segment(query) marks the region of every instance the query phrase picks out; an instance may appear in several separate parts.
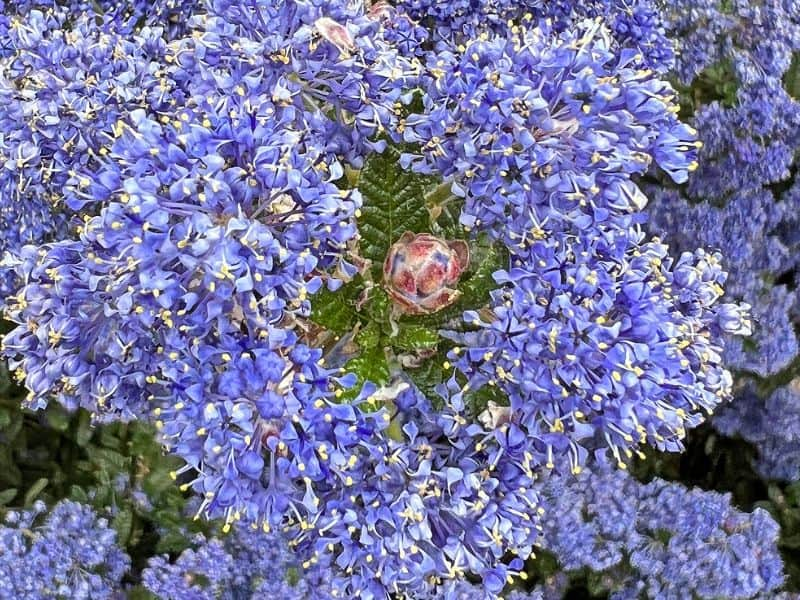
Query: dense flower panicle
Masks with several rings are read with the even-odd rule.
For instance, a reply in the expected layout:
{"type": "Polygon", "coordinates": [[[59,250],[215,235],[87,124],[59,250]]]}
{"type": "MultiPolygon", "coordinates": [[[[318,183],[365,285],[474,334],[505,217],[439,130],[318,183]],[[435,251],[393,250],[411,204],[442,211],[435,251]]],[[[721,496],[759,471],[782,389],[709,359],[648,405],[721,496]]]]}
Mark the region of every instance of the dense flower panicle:
{"type": "MultiPolygon", "coordinates": [[[[162,27],[166,37],[174,38],[186,34],[186,19],[202,6],[202,0],[19,0],[0,2],[0,21],[27,21],[32,13],[38,12],[43,13],[56,20],[65,28],[69,28],[77,21],[87,18],[100,28],[130,35],[143,28],[152,27],[162,27]]],[[[9,47],[0,48],[0,55],[9,47]]]]}
{"type": "Polygon", "coordinates": [[[270,597],[292,600],[296,599],[323,600],[331,597],[329,587],[322,579],[323,573],[317,569],[302,573],[296,558],[290,552],[285,538],[277,534],[268,534],[243,526],[237,526],[221,539],[198,536],[193,542],[192,547],[184,551],[173,563],[166,556],[151,558],[142,576],[145,587],[152,593],[165,600],[181,600],[188,598],[215,600],[246,600],[270,597]]]}
{"type": "Polygon", "coordinates": [[[538,454],[551,468],[558,463],[553,455],[568,455],[572,470],[577,472],[589,451],[607,446],[621,467],[642,442],[668,451],[679,451],[687,429],[696,426],[730,394],[731,377],[721,364],[719,337],[722,332],[749,333],[750,325],[742,306],[718,303],[726,276],[719,266],[720,256],[702,252],[686,253],[674,261],[667,255],[667,247],[657,241],[646,242],[642,233],[611,231],[605,237],[598,234],[591,239],[564,235],[547,236],[530,246],[528,257],[512,269],[494,274],[501,287],[492,293],[491,315],[468,311],[464,319],[479,331],[451,336],[462,345],[449,354],[456,368],[467,377],[470,387],[496,386],[509,398],[511,420],[524,428],[538,454]]]}
{"type": "Polygon", "coordinates": [[[775,81],[780,79],[788,68],[791,61],[792,53],[800,49],[800,15],[796,0],[736,0],[730,3],[719,0],[677,0],[664,5],[663,16],[668,34],[679,43],[675,71],[684,83],[688,84],[707,67],[730,60],[742,84],[756,84],[765,77],[775,81]]]}
{"type": "Polygon", "coordinates": [[[385,37],[384,19],[380,13],[366,13],[362,3],[293,1],[237,3],[216,0],[209,3],[208,14],[196,18],[193,38],[188,38],[176,49],[177,77],[190,79],[194,94],[202,96],[246,90],[249,94],[257,91],[277,103],[275,119],[285,126],[302,131],[308,143],[327,156],[342,156],[359,166],[366,152],[385,145],[373,138],[394,126],[400,95],[420,68],[413,57],[409,59],[385,37]],[[291,125],[298,118],[306,118],[306,124],[291,125]],[[228,67],[218,72],[217,64],[228,67]]]}
{"type": "MultiPolygon", "coordinates": [[[[155,411],[165,445],[188,462],[181,472],[192,470],[184,489],[191,486],[204,497],[200,512],[210,517],[222,517],[228,523],[238,520],[254,523],[268,531],[290,522],[305,528],[318,511],[325,495],[363,477],[357,469],[361,459],[378,441],[389,420],[387,412],[363,410],[359,400],[349,404],[338,404],[332,388],[351,381],[336,378],[318,364],[321,352],[297,345],[284,357],[274,351],[254,349],[218,358],[201,350],[208,358],[194,363],[193,367],[166,374],[176,384],[167,393],[176,395],[177,404],[155,411]],[[203,390],[196,381],[208,381],[207,387],[203,390]]],[[[210,346],[207,350],[213,353],[218,350],[210,346]]]]}
{"type": "Polygon", "coordinates": [[[759,190],[763,187],[788,179],[796,150],[800,143],[800,102],[790,96],[779,82],[739,89],[734,107],[725,107],[717,102],[700,108],[693,119],[703,143],[699,156],[700,167],[689,182],[688,193],[690,197],[705,200],[721,199],[742,190],[759,190]]]}
{"type": "MultiPolygon", "coordinates": [[[[70,30],[62,29],[66,16],[60,13],[32,11],[23,18],[13,18],[6,42],[8,55],[0,59],[0,188],[0,225],[5,233],[0,241],[0,253],[16,253],[23,244],[41,242],[67,234],[68,209],[63,202],[63,188],[78,169],[98,169],[97,157],[103,152],[115,122],[129,111],[141,106],[148,88],[156,86],[157,63],[162,60],[164,48],[159,29],[146,29],[133,39],[99,27],[89,16],[75,16],[70,30]]],[[[12,275],[3,269],[7,282],[0,290],[1,297],[9,293],[12,275]]]]}
{"type": "Polygon", "coordinates": [[[130,559],[116,544],[116,533],[104,518],[99,518],[90,507],[71,501],[62,501],[39,523],[41,514],[45,512],[44,504],[37,501],[31,511],[5,513],[5,525],[0,526],[0,598],[24,598],[28,600],[44,600],[57,597],[81,600],[116,598],[122,586],[122,579],[130,565],[130,559]]]}
{"type": "Polygon", "coordinates": [[[593,0],[579,3],[563,0],[548,1],[536,0],[461,0],[449,2],[438,2],[434,0],[400,0],[398,7],[423,24],[430,26],[433,39],[459,42],[490,32],[505,35],[523,19],[550,20],[559,31],[567,30],[583,18],[603,18],[621,45],[636,49],[643,55],[643,60],[648,67],[665,72],[672,63],[674,56],[673,42],[667,39],[657,6],[649,0],[593,0]]]}
{"type": "Polygon", "coordinates": [[[521,436],[507,427],[493,432],[468,423],[461,415],[464,406],[454,405],[435,413],[419,391],[401,382],[391,389],[372,392],[373,400],[391,392],[398,412],[395,419],[402,429],[391,436],[375,440],[367,451],[352,460],[352,476],[344,480],[344,489],[331,489],[311,523],[302,524],[295,546],[312,557],[305,566],[316,564],[333,569],[332,586],[334,597],[383,598],[393,592],[422,598],[437,591],[438,584],[474,573],[481,578],[484,593],[491,597],[499,593],[506,583],[521,573],[522,560],[516,559],[505,565],[501,560],[508,550],[526,558],[538,538],[539,505],[532,460],[521,436]]]}
{"type": "Polygon", "coordinates": [[[676,600],[691,595],[701,598],[752,598],[776,592],[783,582],[782,563],[777,547],[778,526],[766,511],[758,508],[749,514],[740,512],[731,506],[729,495],[686,488],[681,485],[657,479],[644,485],[623,472],[599,468],[586,471],[577,477],[555,476],[548,481],[543,491],[548,517],[544,519],[543,547],[554,553],[566,570],[588,568],[606,571],[627,561],[631,569],[624,569],[612,590],[611,598],[655,597],[676,600]]]}
{"type": "MultiPolygon", "coordinates": [[[[800,49],[800,7],[795,0],[770,2],[709,0],[701,2],[671,2],[664,9],[668,29],[680,43],[676,74],[687,85],[694,81],[701,94],[693,121],[704,144],[698,159],[700,167],[683,190],[651,189],[651,231],[663,236],[679,251],[702,246],[718,249],[728,258],[731,275],[726,288],[732,297],[753,305],[754,338],[750,340],[730,339],[726,345],[725,364],[758,377],[771,377],[792,366],[798,354],[797,323],[797,208],[800,196],[796,182],[786,190],[796,170],[796,151],[800,143],[800,104],[786,91],[784,81],[793,55],[800,49]],[[718,100],[703,105],[702,97],[720,76],[737,87],[736,93],[715,89],[718,100]]],[[[797,448],[792,425],[798,414],[790,388],[771,394],[766,400],[754,391],[754,385],[745,380],[732,406],[725,409],[712,423],[725,435],[740,435],[755,444],[760,454],[755,467],[763,476],[783,479],[800,477],[796,467],[797,448]]]]}
{"type": "Polygon", "coordinates": [[[794,379],[787,385],[778,388],[765,398],[759,394],[752,383],[747,384],[737,391],[736,401],[719,413],[714,420],[714,427],[725,435],[733,436],[738,435],[755,445],[758,453],[754,466],[763,477],[771,479],[794,481],[800,480],[800,380],[794,379]]]}
{"type": "Polygon", "coordinates": [[[746,340],[739,338],[730,338],[725,342],[725,365],[766,377],[786,368],[798,354],[798,342],[793,324],[796,294],[784,285],[776,285],[773,281],[797,267],[798,240],[794,234],[799,194],[788,191],[778,202],[770,189],[742,190],[734,193],[721,208],[708,203],[692,204],[675,190],[651,188],[651,197],[649,230],[669,241],[672,251],[685,252],[702,245],[718,250],[726,259],[729,275],[725,285],[727,295],[752,305],[753,337],[746,340]]]}
{"type": "Polygon", "coordinates": [[[513,248],[541,223],[550,220],[587,230],[599,222],[626,222],[646,205],[647,199],[631,178],[657,164],[677,181],[685,181],[689,171],[695,168],[696,145],[693,130],[676,119],[675,91],[651,71],[636,66],[636,51],[619,49],[602,22],[585,21],[568,31],[557,35],[546,23],[517,27],[510,37],[485,36],[430,58],[422,79],[424,112],[410,115],[400,124],[404,141],[422,144],[422,156],[405,155],[405,162],[418,170],[433,170],[454,181],[454,191],[467,197],[461,220],[467,228],[490,231],[513,248]]]}

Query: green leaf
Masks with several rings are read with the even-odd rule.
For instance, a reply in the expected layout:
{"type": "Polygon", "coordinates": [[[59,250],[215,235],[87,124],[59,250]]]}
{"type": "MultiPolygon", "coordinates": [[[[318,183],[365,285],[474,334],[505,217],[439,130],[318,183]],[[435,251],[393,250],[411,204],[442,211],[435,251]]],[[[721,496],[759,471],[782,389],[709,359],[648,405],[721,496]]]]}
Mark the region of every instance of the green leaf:
{"type": "Polygon", "coordinates": [[[472,390],[465,394],[464,402],[469,413],[473,418],[477,418],[488,406],[490,401],[494,402],[497,406],[508,406],[508,399],[502,391],[498,387],[486,384],[477,390],[472,390]]]}
{"type": "Polygon", "coordinates": [[[18,490],[15,488],[11,488],[0,492],[0,507],[4,506],[13,500],[17,496],[18,490]]]}
{"type": "Polygon", "coordinates": [[[800,53],[794,53],[791,65],[786,74],[784,80],[786,89],[790,96],[797,100],[800,100],[800,53]]]}
{"type": "Polygon", "coordinates": [[[357,357],[347,362],[344,367],[346,371],[354,373],[358,379],[358,383],[349,390],[344,393],[343,400],[350,400],[356,397],[362,388],[364,383],[368,381],[380,386],[388,383],[390,374],[387,360],[383,348],[379,346],[377,346],[369,350],[364,351],[357,357]]]}
{"type": "Polygon", "coordinates": [[[378,346],[381,340],[381,328],[378,322],[374,321],[370,321],[367,325],[360,330],[355,336],[355,340],[360,349],[365,350],[373,350],[378,346]]]}
{"type": "Polygon", "coordinates": [[[77,502],[86,504],[89,500],[88,496],[85,490],[81,487],[77,485],[72,485],[70,488],[69,498],[77,502]]]}
{"type": "Polygon", "coordinates": [[[158,600],[158,597],[149,592],[147,589],[140,585],[134,587],[127,590],[126,595],[127,600],[158,600]]]}
{"type": "Polygon", "coordinates": [[[420,175],[402,169],[399,164],[400,151],[390,145],[382,154],[373,154],[367,159],[359,180],[359,189],[364,200],[361,217],[359,221],[360,240],[360,249],[362,256],[372,261],[373,273],[376,279],[380,278],[383,262],[391,245],[407,230],[417,233],[430,231],[430,219],[426,204],[426,192],[435,186],[437,180],[432,177],[420,175]]]}
{"type": "Polygon", "coordinates": [[[38,498],[41,493],[47,486],[49,482],[48,478],[43,477],[39,479],[29,488],[25,494],[23,503],[25,507],[30,507],[38,498]]]}
{"type": "Polygon", "coordinates": [[[397,335],[390,340],[394,346],[406,351],[417,351],[434,349],[439,344],[440,338],[436,330],[420,325],[411,324],[402,326],[399,330],[397,335]]]}
{"type": "Polygon", "coordinates": [[[800,534],[795,534],[782,537],[779,545],[790,550],[795,550],[800,549],[800,534]]]}
{"type": "Polygon", "coordinates": [[[159,539],[156,546],[156,553],[178,553],[185,549],[188,545],[188,541],[185,535],[179,531],[175,530],[176,531],[169,531],[162,535],[159,539]]]}
{"type": "Polygon", "coordinates": [[[51,403],[47,410],[46,416],[48,425],[58,432],[65,432],[69,427],[71,419],[71,415],[62,407],[51,403]]]}
{"type": "Polygon", "coordinates": [[[311,298],[312,309],[311,320],[331,331],[340,335],[349,332],[354,326],[356,318],[355,304],[364,282],[359,277],[345,284],[338,291],[332,292],[324,288],[311,298]]]}
{"type": "Polygon", "coordinates": [[[91,424],[91,419],[90,414],[86,411],[82,411],[79,415],[77,429],[75,436],[76,443],[81,447],[87,446],[94,432],[94,430],[91,424]]]}
{"type": "Polygon", "coordinates": [[[381,287],[376,286],[369,291],[369,299],[364,308],[365,315],[373,321],[384,324],[388,323],[390,318],[392,304],[386,291],[381,287]]]}
{"type": "Polygon", "coordinates": [[[127,471],[131,459],[116,451],[106,448],[94,448],[91,457],[93,463],[97,465],[103,473],[118,473],[122,471],[127,471]]]}
{"type": "Polygon", "coordinates": [[[406,369],[406,373],[411,379],[419,390],[434,404],[436,409],[439,398],[435,391],[435,387],[443,381],[444,375],[442,364],[445,359],[441,353],[438,354],[425,361],[419,368],[406,369]]]}
{"type": "Polygon", "coordinates": [[[4,429],[10,425],[12,421],[12,412],[4,407],[0,409],[0,430],[4,429]]]}
{"type": "Polygon", "coordinates": [[[117,513],[112,522],[112,527],[117,531],[119,545],[125,546],[130,538],[133,526],[133,515],[131,510],[127,508],[123,508],[117,513]]]}

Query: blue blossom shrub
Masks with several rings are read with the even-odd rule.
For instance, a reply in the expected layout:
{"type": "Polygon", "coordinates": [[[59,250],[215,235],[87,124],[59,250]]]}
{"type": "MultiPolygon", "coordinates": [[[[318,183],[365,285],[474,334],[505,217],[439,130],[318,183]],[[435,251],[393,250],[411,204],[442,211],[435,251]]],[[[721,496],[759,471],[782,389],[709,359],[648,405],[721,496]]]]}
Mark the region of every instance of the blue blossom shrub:
{"type": "Polygon", "coordinates": [[[130,558],[116,545],[116,533],[105,519],[98,517],[91,508],[71,501],[63,501],[52,508],[42,523],[38,523],[46,508],[40,500],[28,511],[8,511],[4,523],[0,528],[0,592],[4,598],[74,598],[79,599],[102,598],[114,598],[121,587],[122,578],[130,566],[130,558]]]}
{"type": "MultiPolygon", "coordinates": [[[[752,464],[766,477],[796,478],[792,379],[796,356],[793,163],[800,125],[791,63],[800,30],[794,3],[731,3],[666,6],[650,0],[483,2],[269,0],[172,2],[46,2],[0,3],[0,224],[0,301],[9,329],[3,338],[9,405],[0,413],[8,486],[0,497],[22,538],[9,534],[5,556],[19,557],[44,497],[54,507],[47,522],[84,528],[70,543],[53,542],[65,567],[23,573],[29,595],[183,598],[558,598],[580,583],[612,597],[759,597],[793,585],[778,551],[791,545],[793,495],[785,485],[746,497],[721,493],[731,482],[703,480],[705,491],[666,480],[681,451],[714,439],[703,423],[714,414],[718,431],[740,435],[761,451],[752,464]],[[82,534],[96,530],[97,548],[86,554],[82,534]],[[781,436],[765,433],[774,419],[787,424],[781,436]]],[[[697,469],[689,466],[672,478],[697,484],[697,469]]]]}
{"type": "Polygon", "coordinates": [[[751,304],[754,327],[753,338],[731,340],[725,351],[725,364],[741,372],[735,400],[713,422],[721,434],[737,435],[754,444],[758,452],[753,464],[765,478],[794,481],[800,478],[796,456],[798,410],[793,385],[798,357],[796,271],[797,149],[800,144],[800,91],[797,86],[797,62],[791,59],[800,47],[800,19],[794,3],[707,2],[690,7],[679,4],[667,11],[667,28],[675,31],[686,52],[679,53],[677,73],[683,83],[693,85],[692,121],[704,146],[700,151],[698,170],[685,188],[663,189],[653,186],[650,230],[667,237],[676,248],[689,249],[699,245],[717,248],[730,259],[726,292],[751,304]]]}
{"type": "Polygon", "coordinates": [[[648,597],[679,598],[689,595],[701,598],[749,598],[779,589],[783,581],[782,563],[777,548],[778,526],[765,510],[758,508],[751,514],[741,513],[730,505],[730,496],[686,487],[658,479],[642,484],[624,472],[598,469],[573,478],[556,477],[548,482],[544,492],[552,518],[545,522],[544,547],[557,556],[561,565],[570,571],[588,567],[594,571],[612,571],[624,562],[628,568],[618,570],[618,578],[606,581],[612,598],[636,598],[643,594],[648,597]]]}

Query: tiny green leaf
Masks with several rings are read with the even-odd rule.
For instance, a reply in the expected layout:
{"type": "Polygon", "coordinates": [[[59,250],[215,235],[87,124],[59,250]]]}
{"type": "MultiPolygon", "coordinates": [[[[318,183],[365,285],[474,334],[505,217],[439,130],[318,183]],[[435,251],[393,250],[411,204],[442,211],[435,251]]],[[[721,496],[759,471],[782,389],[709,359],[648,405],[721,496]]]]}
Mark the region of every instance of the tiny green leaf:
{"type": "Polygon", "coordinates": [[[17,496],[18,490],[17,488],[10,488],[0,492],[0,506],[4,506],[13,500],[17,496]]]}
{"type": "Polygon", "coordinates": [[[380,386],[388,383],[390,374],[387,360],[383,348],[377,346],[373,348],[365,351],[357,357],[352,359],[345,364],[346,371],[354,373],[358,379],[357,384],[351,389],[346,391],[343,397],[346,400],[352,399],[356,397],[362,388],[364,383],[368,381],[380,386]]]}
{"type": "Polygon", "coordinates": [[[29,488],[25,494],[23,503],[25,507],[30,507],[38,498],[41,493],[47,486],[49,482],[48,478],[43,477],[39,479],[29,488]]]}
{"type": "Polygon", "coordinates": [[[362,328],[355,337],[355,341],[362,350],[373,350],[379,345],[381,338],[381,326],[375,321],[370,321],[367,325],[362,328]]]}
{"type": "Polygon", "coordinates": [[[397,335],[390,339],[393,345],[405,351],[414,351],[434,349],[438,345],[440,338],[436,330],[421,325],[409,324],[400,328],[397,335]]]}
{"type": "Polygon", "coordinates": [[[118,536],[118,542],[121,546],[125,546],[130,538],[133,525],[133,515],[130,509],[124,508],[119,511],[113,519],[112,526],[116,531],[118,536]]]}
{"type": "Polygon", "coordinates": [[[351,330],[356,320],[355,304],[363,284],[363,280],[359,277],[345,284],[338,291],[332,292],[324,288],[311,298],[312,309],[311,320],[331,331],[341,335],[351,330]]]}
{"type": "Polygon", "coordinates": [[[784,80],[786,88],[790,96],[797,100],[800,100],[800,52],[798,52],[793,55],[793,59],[791,65],[786,74],[784,80]]]}

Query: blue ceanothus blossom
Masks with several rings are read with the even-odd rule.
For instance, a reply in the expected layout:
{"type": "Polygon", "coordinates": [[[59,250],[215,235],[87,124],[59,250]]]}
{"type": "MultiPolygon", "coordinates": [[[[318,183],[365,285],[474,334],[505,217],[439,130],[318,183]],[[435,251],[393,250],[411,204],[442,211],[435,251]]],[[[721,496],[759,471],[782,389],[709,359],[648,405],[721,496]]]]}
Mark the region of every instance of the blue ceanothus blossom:
{"type": "Polygon", "coordinates": [[[13,274],[8,268],[21,245],[46,241],[67,235],[71,210],[64,202],[63,191],[66,182],[78,168],[96,168],[96,157],[104,152],[113,126],[122,115],[146,105],[149,92],[159,83],[157,74],[164,60],[165,40],[176,36],[184,28],[192,3],[169,0],[154,2],[61,2],[37,0],[0,4],[0,185],[0,228],[4,233],[0,243],[0,302],[13,288],[13,274]]]}
{"type": "Polygon", "coordinates": [[[423,91],[423,111],[406,116],[398,125],[403,141],[420,144],[420,154],[406,153],[403,163],[418,171],[436,172],[453,181],[453,192],[466,198],[460,222],[470,230],[487,231],[515,250],[533,236],[541,223],[587,231],[631,223],[648,201],[632,178],[657,165],[680,183],[697,167],[695,130],[677,120],[676,92],[652,70],[643,69],[636,51],[619,45],[601,20],[586,20],[560,34],[547,22],[524,23],[506,35],[483,34],[475,40],[428,55],[418,84],[423,91]]]}
{"type": "Polygon", "coordinates": [[[151,558],[142,574],[143,585],[161,600],[183,600],[187,598],[198,600],[255,600],[270,597],[283,600],[328,600],[334,597],[329,583],[325,580],[327,573],[318,568],[302,571],[296,555],[290,551],[285,536],[275,533],[268,533],[243,525],[238,525],[221,538],[207,538],[199,534],[192,541],[191,547],[184,551],[172,562],[167,555],[151,558]]]}
{"type": "MultiPolygon", "coordinates": [[[[150,419],[166,448],[186,461],[173,475],[183,489],[199,495],[198,515],[222,520],[224,528],[286,533],[303,569],[330,570],[331,596],[371,599],[403,594],[422,598],[475,574],[489,598],[519,578],[541,535],[540,478],[549,466],[578,473],[590,452],[624,466],[642,443],[677,451],[686,432],[728,397],[732,380],[721,364],[721,333],[748,333],[747,306],[720,303],[726,277],[717,254],[698,250],[671,257],[665,244],[641,233],[646,198],[637,178],[658,168],[681,184],[697,166],[697,132],[677,119],[676,92],[661,76],[673,59],[649,3],[623,13],[621,3],[592,2],[581,15],[556,2],[549,13],[535,4],[513,24],[459,25],[462,34],[430,36],[422,4],[394,9],[383,3],[307,0],[206,0],[175,14],[173,4],[128,4],[98,20],[87,12],[65,21],[57,9],[14,14],[1,25],[15,33],[4,57],[1,214],[13,228],[32,214],[63,214],[74,225],[14,240],[5,263],[13,290],[5,299],[6,317],[17,325],[2,341],[12,369],[29,392],[24,405],[38,410],[52,401],[89,410],[95,421],[150,419]],[[436,390],[441,398],[426,398],[399,373],[383,388],[368,383],[349,393],[357,378],[331,363],[315,342],[309,316],[318,291],[335,291],[358,271],[359,218],[364,200],[345,175],[391,141],[407,144],[401,166],[443,177],[465,201],[460,221],[473,234],[486,234],[511,255],[483,309],[466,312],[467,331],[448,334],[458,344],[449,357],[454,374],[436,390]],[[475,420],[469,394],[488,385],[500,389],[506,405],[475,420]],[[37,212],[13,201],[22,192],[37,212]]],[[[156,560],[149,585],[181,592],[180,570],[208,567],[211,581],[225,581],[228,550],[212,541],[170,566],[156,560]]]]}
{"type": "Polygon", "coordinates": [[[722,363],[720,339],[722,332],[746,333],[750,326],[739,305],[718,304],[726,274],[720,268],[720,256],[699,251],[671,259],[663,242],[646,240],[642,232],[618,230],[615,235],[586,237],[546,233],[542,239],[527,246],[530,257],[519,265],[495,274],[496,281],[504,287],[492,292],[489,317],[471,310],[464,318],[479,330],[452,336],[459,345],[450,352],[452,361],[471,387],[496,386],[508,397],[511,421],[523,427],[538,455],[545,455],[548,469],[558,465],[557,455],[567,455],[572,472],[578,473],[589,452],[609,448],[615,462],[623,469],[642,443],[668,451],[682,450],[686,430],[697,425],[731,394],[732,378],[722,363]]]}
{"type": "Polygon", "coordinates": [[[117,534],[105,518],[99,517],[90,507],[71,501],[61,501],[45,517],[45,504],[38,500],[31,510],[6,512],[0,528],[0,597],[31,600],[49,600],[55,598],[67,598],[77,600],[113,600],[123,587],[122,579],[130,567],[130,558],[117,545],[117,534]]]}
{"type": "Polygon", "coordinates": [[[146,28],[132,38],[104,25],[100,26],[87,14],[71,14],[64,7],[31,11],[24,18],[15,15],[10,18],[0,61],[0,224],[4,233],[0,242],[0,297],[5,297],[12,289],[14,275],[8,268],[23,245],[40,242],[67,235],[71,211],[64,201],[64,187],[79,169],[96,169],[117,121],[129,112],[143,106],[150,90],[159,83],[154,75],[165,54],[161,28],[146,28]],[[71,29],[64,30],[66,20],[71,20],[71,29]]]}
{"type": "Polygon", "coordinates": [[[758,451],[754,466],[763,477],[777,480],[796,481],[800,480],[800,380],[795,379],[786,385],[778,388],[764,398],[750,382],[746,384],[736,393],[736,401],[720,413],[714,420],[714,426],[723,434],[732,436],[737,435],[752,443],[758,451]]]}
{"type": "Polygon", "coordinates": [[[520,19],[535,20],[549,19],[558,30],[566,30],[583,18],[600,18],[605,21],[616,39],[626,46],[638,50],[645,65],[656,70],[665,71],[671,66],[674,58],[674,44],[666,35],[657,5],[650,0],[592,0],[577,3],[567,0],[456,0],[449,2],[439,2],[435,0],[400,0],[396,5],[420,23],[430,26],[433,39],[459,42],[489,31],[503,35],[508,33],[520,19]]]}
{"type": "Polygon", "coordinates": [[[732,507],[729,495],[695,489],[657,479],[644,485],[622,471],[594,466],[577,477],[553,476],[544,485],[543,498],[548,517],[544,519],[543,546],[555,555],[564,569],[570,571],[587,567],[607,574],[612,599],[619,600],[645,597],[675,600],[691,597],[707,599],[723,598],[740,599],[774,597],[783,582],[782,563],[777,545],[779,527],[767,512],[757,507],[749,514],[732,507]]]}
{"type": "Polygon", "coordinates": [[[765,79],[779,80],[789,67],[793,53],[800,49],[800,8],[795,0],[678,0],[664,4],[662,9],[664,25],[669,35],[677,41],[679,47],[675,69],[676,74],[686,85],[707,68],[730,60],[740,82],[746,86],[757,85],[765,79]]]}

